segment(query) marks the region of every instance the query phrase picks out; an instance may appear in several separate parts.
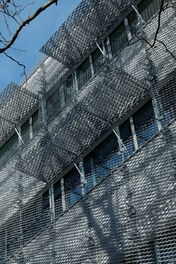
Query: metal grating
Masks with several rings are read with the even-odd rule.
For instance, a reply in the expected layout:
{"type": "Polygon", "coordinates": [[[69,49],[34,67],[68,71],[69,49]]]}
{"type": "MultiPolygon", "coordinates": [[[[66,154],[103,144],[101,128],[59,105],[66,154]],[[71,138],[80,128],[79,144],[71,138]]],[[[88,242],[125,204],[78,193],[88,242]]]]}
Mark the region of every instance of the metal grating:
{"type": "Polygon", "coordinates": [[[38,97],[34,94],[27,90],[25,90],[21,88],[15,84],[12,83],[8,85],[8,87],[1,93],[0,98],[0,121],[1,125],[0,136],[0,144],[3,144],[2,143],[7,136],[14,128],[18,128],[18,126],[33,110],[38,104],[38,97]]]}
{"type": "Polygon", "coordinates": [[[53,135],[51,131],[50,136],[45,135],[38,144],[37,150],[35,153],[33,150],[26,155],[20,162],[18,169],[26,173],[35,177],[49,181],[65,168],[69,163],[75,159],[98,138],[103,134],[128,111],[144,97],[149,91],[149,87],[139,82],[136,79],[125,73],[115,70],[105,74],[105,76],[89,95],[78,103],[68,116],[64,122],[60,121],[65,126],[57,126],[57,130],[55,129],[53,135]],[[126,95],[128,90],[128,99],[126,95]]]}
{"type": "MultiPolygon", "coordinates": [[[[108,49],[112,58],[99,63],[99,57],[93,57],[93,72],[80,87],[76,86],[76,77],[67,72],[68,78],[65,82],[64,76],[67,70],[57,61],[50,58],[46,59],[22,88],[11,84],[0,98],[1,111],[3,124],[0,128],[3,145],[0,151],[0,263],[5,264],[54,264],[58,263],[65,264],[170,264],[176,264],[176,184],[176,111],[175,44],[176,40],[175,27],[176,18],[174,9],[175,1],[166,1],[173,4],[161,13],[161,26],[157,38],[167,46],[158,41],[155,48],[149,48],[144,40],[137,40],[133,37],[127,45],[121,34],[112,33],[108,49]],[[15,132],[16,126],[23,140],[24,145],[16,133],[7,141],[11,133],[15,132]],[[39,99],[29,91],[39,92],[39,99]]],[[[141,9],[147,23],[141,27],[140,23],[135,23],[152,44],[158,21],[157,11],[160,0],[150,0],[141,9]]],[[[85,9],[88,4],[93,7],[101,1],[83,1],[82,15],[78,13],[81,19],[91,17],[95,10],[85,9]]],[[[102,1],[102,11],[110,1],[102,1]]],[[[95,29],[101,32],[101,25],[97,24],[95,29]]],[[[57,53],[57,42],[55,48],[57,53]]]]}
{"type": "Polygon", "coordinates": [[[47,55],[52,57],[60,62],[67,67],[72,67],[85,57],[84,56],[88,53],[90,49],[96,46],[96,41],[100,41],[109,30],[115,22],[117,22],[120,17],[125,9],[130,5],[128,0],[123,1],[115,0],[87,0],[83,0],[80,4],[75,10],[72,14],[67,20],[59,29],[48,41],[40,50],[47,55]]]}

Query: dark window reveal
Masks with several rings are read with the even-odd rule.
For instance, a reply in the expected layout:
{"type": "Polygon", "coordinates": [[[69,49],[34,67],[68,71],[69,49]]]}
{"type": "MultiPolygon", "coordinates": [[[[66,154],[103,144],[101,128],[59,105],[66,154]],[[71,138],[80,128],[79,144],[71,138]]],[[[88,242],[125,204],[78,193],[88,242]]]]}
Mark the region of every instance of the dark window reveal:
{"type": "Polygon", "coordinates": [[[29,142],[30,138],[30,124],[29,119],[22,125],[21,130],[21,135],[24,143],[25,143],[29,142]]]}
{"type": "Polygon", "coordinates": [[[144,0],[140,2],[137,7],[138,7],[138,10],[145,22],[146,22],[155,14],[159,11],[161,4],[161,0],[144,0]]]}
{"type": "Polygon", "coordinates": [[[139,146],[144,144],[147,141],[153,137],[157,132],[158,131],[156,122],[153,108],[151,100],[145,104],[140,110],[135,113],[133,117],[135,129],[137,137],[138,144],[139,146]]]}
{"type": "Polygon", "coordinates": [[[111,170],[116,168],[122,161],[122,157],[120,152],[117,137],[114,135],[116,134],[112,134],[106,139],[88,155],[84,160],[85,170],[85,174],[87,182],[87,191],[91,189],[98,182],[102,179],[110,174],[111,170]]]}
{"type": "Polygon", "coordinates": [[[123,157],[126,158],[133,153],[135,149],[134,150],[134,145],[133,140],[131,126],[129,118],[128,120],[123,123],[119,128],[120,134],[121,139],[123,144],[122,143],[123,153],[123,157]]]}
{"type": "Polygon", "coordinates": [[[60,181],[59,181],[55,183],[54,186],[54,193],[55,209],[55,214],[58,215],[62,212],[62,201],[61,190],[61,186],[60,181]]]}
{"type": "Polygon", "coordinates": [[[89,81],[92,76],[91,73],[91,69],[89,60],[89,56],[77,69],[76,71],[77,75],[78,89],[80,89],[89,81]]]}
{"type": "Polygon", "coordinates": [[[49,190],[47,190],[42,196],[42,209],[44,210],[49,207],[49,190]]]}
{"type": "Polygon", "coordinates": [[[49,120],[55,116],[60,110],[60,103],[59,94],[59,90],[57,90],[47,99],[46,103],[47,115],[47,117],[49,120]]]}
{"type": "MultiPolygon", "coordinates": [[[[95,74],[98,70],[100,70],[103,65],[104,65],[105,61],[105,57],[102,53],[98,47],[92,54],[92,59],[94,71],[95,74]]],[[[102,44],[101,46],[100,44],[100,48],[103,50],[102,44]]]]}
{"type": "Polygon", "coordinates": [[[18,137],[16,133],[0,148],[0,167],[1,167],[7,163],[16,153],[18,148],[18,137]]]}
{"type": "Polygon", "coordinates": [[[138,28],[138,20],[136,12],[133,10],[128,16],[128,18],[127,16],[130,31],[133,37],[134,35],[135,37],[136,32],[137,34],[138,28]]]}
{"type": "Polygon", "coordinates": [[[78,171],[74,167],[64,178],[64,182],[65,190],[66,202],[67,206],[71,206],[72,205],[76,202],[81,198],[81,188],[80,175],[78,171]]]}
{"type": "Polygon", "coordinates": [[[74,84],[73,77],[71,74],[64,83],[64,90],[65,100],[67,104],[68,102],[69,104],[70,100],[71,102],[74,96],[76,91],[75,90],[74,84]]]}
{"type": "Polygon", "coordinates": [[[113,55],[122,50],[124,47],[128,42],[128,41],[125,25],[123,21],[113,32],[109,37],[111,45],[112,51],[112,53],[113,55]]]}

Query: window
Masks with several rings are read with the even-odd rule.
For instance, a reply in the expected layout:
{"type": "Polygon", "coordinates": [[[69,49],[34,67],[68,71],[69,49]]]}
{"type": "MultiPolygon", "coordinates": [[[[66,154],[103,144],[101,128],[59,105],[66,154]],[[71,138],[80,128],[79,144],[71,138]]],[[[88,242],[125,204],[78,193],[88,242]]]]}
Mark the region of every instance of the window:
{"type": "Polygon", "coordinates": [[[55,209],[55,214],[58,215],[62,212],[62,202],[61,189],[61,185],[60,181],[59,181],[55,183],[53,187],[54,187],[54,193],[55,209]]]}
{"type": "Polygon", "coordinates": [[[76,71],[77,75],[78,89],[80,89],[89,81],[92,76],[91,73],[91,69],[89,60],[89,56],[77,69],[76,71]]]}
{"type": "Polygon", "coordinates": [[[59,112],[60,108],[59,93],[58,89],[47,99],[46,103],[47,115],[48,120],[49,120],[59,112]]]}
{"type": "Polygon", "coordinates": [[[37,110],[32,116],[32,124],[33,136],[35,136],[38,132],[41,126],[41,123],[39,117],[39,111],[37,110]]]}
{"type": "Polygon", "coordinates": [[[136,12],[133,10],[127,17],[130,31],[133,37],[134,35],[135,37],[136,32],[137,34],[138,28],[138,20],[136,12]]]}
{"type": "MultiPolygon", "coordinates": [[[[98,47],[92,54],[92,60],[94,71],[95,74],[104,64],[105,62],[105,57],[102,53],[98,47]]],[[[102,44],[101,46],[100,44],[100,48],[103,50],[102,44]]]]}
{"type": "Polygon", "coordinates": [[[154,112],[151,100],[145,104],[140,110],[135,113],[133,117],[135,129],[136,134],[138,143],[139,146],[143,145],[143,144],[154,136],[158,131],[157,124],[155,118],[154,112]]]}
{"type": "Polygon", "coordinates": [[[30,126],[30,119],[27,120],[21,127],[21,135],[24,143],[28,143],[29,142],[31,138],[30,139],[30,134],[32,131],[32,137],[34,137],[37,133],[39,130],[41,125],[39,121],[39,115],[38,110],[32,115],[31,120],[32,118],[32,127],[30,128],[31,124],[30,126]]]}
{"type": "Polygon", "coordinates": [[[147,22],[153,15],[157,13],[160,8],[161,2],[161,0],[144,0],[140,2],[137,7],[138,7],[138,10],[145,22],[147,22]]]}
{"type": "Polygon", "coordinates": [[[79,173],[76,169],[76,168],[72,169],[64,178],[65,195],[66,199],[66,204],[68,207],[72,205],[80,199],[82,195],[81,190],[80,174],[79,173]]]}
{"type": "Polygon", "coordinates": [[[30,138],[30,125],[29,118],[21,127],[21,135],[24,143],[25,143],[29,142],[30,138]]]}
{"type": "Polygon", "coordinates": [[[128,120],[123,123],[119,128],[120,133],[120,137],[122,141],[123,144],[122,145],[123,151],[124,149],[123,155],[123,159],[124,159],[131,155],[134,151],[135,150],[133,140],[131,126],[129,118],[128,120]]]}
{"type": "Polygon", "coordinates": [[[68,102],[72,101],[72,99],[75,94],[75,89],[73,80],[73,76],[71,74],[64,83],[64,94],[66,103],[70,103],[68,102]]]}
{"type": "Polygon", "coordinates": [[[111,170],[116,168],[122,161],[122,157],[119,148],[118,142],[116,137],[115,134],[112,134],[106,139],[88,155],[84,160],[85,178],[86,176],[87,184],[86,189],[88,191],[95,186],[96,183],[110,174],[111,170]]]}
{"type": "Polygon", "coordinates": [[[48,208],[49,208],[49,190],[47,190],[42,196],[42,209],[44,210],[48,208]]]}
{"type": "Polygon", "coordinates": [[[124,22],[122,22],[112,33],[109,37],[111,45],[112,51],[112,53],[113,55],[122,50],[124,46],[128,43],[128,39],[126,30],[124,22]]]}
{"type": "Polygon", "coordinates": [[[16,133],[0,148],[0,167],[5,165],[16,153],[18,148],[18,137],[16,133]]]}

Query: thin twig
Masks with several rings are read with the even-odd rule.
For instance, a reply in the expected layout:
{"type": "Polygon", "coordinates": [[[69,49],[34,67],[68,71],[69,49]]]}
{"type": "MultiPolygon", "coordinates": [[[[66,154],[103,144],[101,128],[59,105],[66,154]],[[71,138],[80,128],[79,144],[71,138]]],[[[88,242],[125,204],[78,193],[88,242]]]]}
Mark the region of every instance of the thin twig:
{"type": "Polygon", "coordinates": [[[161,15],[164,10],[163,5],[164,7],[164,0],[161,0],[160,11],[159,9],[158,18],[158,23],[154,38],[153,42],[150,46],[150,48],[154,47],[158,36],[161,25],[161,15]]]}
{"type": "Polygon", "coordinates": [[[176,56],[174,56],[174,55],[168,48],[166,44],[162,41],[158,39],[156,39],[156,42],[158,42],[164,46],[167,52],[171,55],[174,60],[176,60],[176,56]]]}
{"type": "Polygon", "coordinates": [[[2,48],[0,48],[0,53],[2,53],[11,47],[17,38],[22,29],[38,16],[39,16],[39,14],[43,12],[43,11],[49,7],[54,4],[57,4],[57,0],[50,0],[42,6],[35,12],[25,20],[23,21],[14,34],[12,38],[6,46],[2,48]]]}

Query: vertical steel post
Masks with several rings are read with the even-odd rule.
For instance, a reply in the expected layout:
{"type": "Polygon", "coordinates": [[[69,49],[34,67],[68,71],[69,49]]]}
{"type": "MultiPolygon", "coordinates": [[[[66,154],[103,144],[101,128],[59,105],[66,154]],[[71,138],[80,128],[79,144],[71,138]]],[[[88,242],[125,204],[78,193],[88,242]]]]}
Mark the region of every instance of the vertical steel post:
{"type": "Polygon", "coordinates": [[[55,207],[54,194],[54,190],[53,183],[51,183],[49,189],[49,202],[50,212],[51,222],[54,222],[55,220],[55,207]]]}
{"type": "Polygon", "coordinates": [[[30,140],[34,139],[33,138],[33,122],[32,115],[29,119],[29,130],[30,140]]]}
{"type": "Polygon", "coordinates": [[[136,135],[135,128],[134,124],[133,117],[130,117],[130,122],[132,134],[134,144],[135,150],[137,150],[139,146],[138,145],[137,136],[136,135]]]}
{"type": "Polygon", "coordinates": [[[110,42],[109,35],[106,40],[107,54],[108,58],[111,59],[112,59],[112,50],[110,42]]]}
{"type": "Polygon", "coordinates": [[[61,181],[61,191],[62,203],[62,207],[64,213],[66,210],[66,206],[65,193],[64,182],[64,178],[62,178],[61,181]]]}
{"type": "Polygon", "coordinates": [[[92,77],[94,77],[94,68],[93,64],[92,55],[89,55],[89,60],[90,64],[91,72],[92,77]]]}

